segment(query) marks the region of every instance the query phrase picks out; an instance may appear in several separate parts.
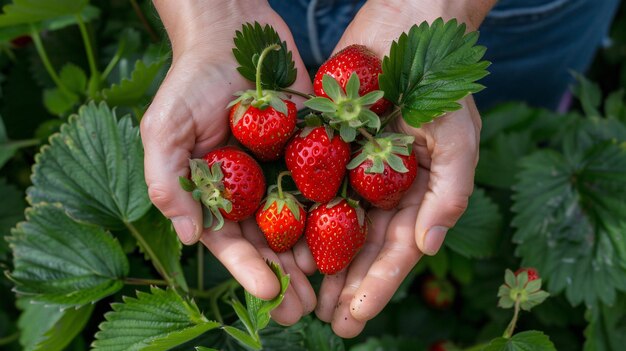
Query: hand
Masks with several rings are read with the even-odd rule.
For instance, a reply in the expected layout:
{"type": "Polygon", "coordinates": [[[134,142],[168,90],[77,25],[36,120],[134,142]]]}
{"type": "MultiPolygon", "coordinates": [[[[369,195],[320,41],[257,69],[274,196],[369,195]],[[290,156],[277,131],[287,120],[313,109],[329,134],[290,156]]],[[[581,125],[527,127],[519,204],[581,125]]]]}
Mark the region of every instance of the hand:
{"type": "MultiPolygon", "coordinates": [[[[439,249],[449,228],[453,226],[465,210],[473,188],[474,171],[478,160],[478,150],[481,120],[472,98],[468,97],[461,101],[463,109],[448,114],[418,129],[410,127],[399,117],[391,126],[391,130],[415,136],[414,149],[420,166],[416,180],[404,196],[398,208],[390,211],[375,209],[368,212],[371,223],[366,243],[347,269],[333,276],[325,277],[320,290],[316,313],[319,318],[332,324],[332,328],[337,335],[348,338],[358,335],[364,327],[366,322],[376,316],[390,300],[401,283],[423,254],[434,255],[439,249]]],[[[348,28],[337,46],[336,51],[351,44],[364,44],[381,57],[387,53],[392,41],[414,24],[426,20],[431,21],[437,17],[456,17],[467,23],[470,29],[475,29],[469,17],[428,7],[428,2],[419,2],[419,8],[410,9],[411,5],[406,2],[384,2],[370,1],[362,8],[348,28]]]]}
{"type": "Polygon", "coordinates": [[[293,324],[303,315],[313,310],[317,301],[314,292],[305,276],[299,269],[291,252],[277,255],[268,248],[253,218],[238,224],[228,221],[220,231],[203,230],[201,206],[189,194],[181,189],[178,180],[179,176],[186,176],[189,171],[189,158],[199,158],[209,151],[227,142],[230,135],[227,106],[236,91],[250,89],[254,85],[242,78],[236,70],[237,64],[232,53],[234,32],[240,30],[243,23],[256,21],[273,26],[292,52],[299,75],[293,88],[302,91],[312,91],[311,83],[286,24],[269,7],[265,1],[210,1],[190,0],[182,3],[163,0],[154,2],[172,41],[173,57],[171,68],[141,123],[141,133],[145,151],[145,176],[151,200],[166,217],[170,218],[181,241],[188,245],[200,240],[224,265],[244,288],[259,298],[270,299],[278,294],[280,287],[277,279],[264,260],[268,259],[280,263],[285,271],[290,274],[292,283],[286,294],[283,304],[273,312],[274,319],[281,324],[293,324]]]}

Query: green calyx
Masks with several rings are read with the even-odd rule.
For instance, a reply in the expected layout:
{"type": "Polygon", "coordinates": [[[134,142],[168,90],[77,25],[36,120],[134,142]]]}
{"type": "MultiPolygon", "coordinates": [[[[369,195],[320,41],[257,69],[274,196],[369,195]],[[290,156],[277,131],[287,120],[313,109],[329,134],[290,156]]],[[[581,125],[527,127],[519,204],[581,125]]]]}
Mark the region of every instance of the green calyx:
{"type": "Polygon", "coordinates": [[[224,219],[219,209],[221,209],[228,213],[232,211],[232,203],[223,197],[224,186],[222,181],[224,176],[221,170],[221,162],[214,163],[210,168],[204,160],[200,159],[190,159],[191,179],[183,177],[179,177],[179,182],[183,190],[190,192],[195,200],[200,202],[205,206],[204,217],[204,227],[216,230],[221,229],[224,223],[224,219]]]}
{"type": "Polygon", "coordinates": [[[389,134],[384,134],[380,137],[367,140],[354,158],[348,163],[347,168],[352,169],[357,167],[368,159],[372,161],[372,165],[365,170],[366,173],[383,173],[385,164],[387,164],[395,171],[399,173],[406,173],[408,170],[399,155],[408,156],[411,154],[411,147],[415,137],[399,134],[387,133],[389,134]]]}
{"type": "Polygon", "coordinates": [[[303,208],[302,204],[298,201],[294,195],[288,192],[282,192],[282,197],[276,185],[274,185],[268,188],[268,193],[263,210],[266,210],[275,202],[277,206],[277,214],[279,214],[286,208],[292,213],[296,220],[300,221],[300,208],[303,208]]]}
{"type": "Polygon", "coordinates": [[[498,306],[502,308],[513,308],[517,303],[522,310],[530,311],[535,306],[540,304],[549,296],[548,292],[541,290],[542,280],[538,279],[532,281],[528,281],[528,276],[527,272],[522,272],[516,276],[513,272],[507,269],[505,276],[505,284],[501,285],[498,292],[499,301],[498,306]]]}
{"type": "Polygon", "coordinates": [[[366,127],[376,131],[380,130],[381,123],[379,117],[368,108],[382,98],[384,93],[379,90],[370,92],[363,96],[359,96],[360,81],[357,74],[353,73],[350,77],[346,86],[345,92],[334,78],[329,75],[324,75],[322,79],[322,84],[324,91],[329,97],[315,97],[305,101],[304,105],[313,110],[321,112],[323,116],[333,128],[338,129],[343,140],[347,142],[352,142],[356,137],[358,128],[366,127]]]}
{"type": "Polygon", "coordinates": [[[260,97],[258,95],[256,90],[248,90],[246,91],[241,91],[234,94],[237,98],[228,104],[226,108],[230,108],[238,103],[242,102],[235,113],[233,122],[236,125],[243,115],[248,109],[248,107],[252,106],[261,110],[265,110],[266,108],[271,107],[277,111],[285,115],[289,114],[287,106],[283,100],[289,99],[285,93],[269,90],[263,90],[260,97]]]}

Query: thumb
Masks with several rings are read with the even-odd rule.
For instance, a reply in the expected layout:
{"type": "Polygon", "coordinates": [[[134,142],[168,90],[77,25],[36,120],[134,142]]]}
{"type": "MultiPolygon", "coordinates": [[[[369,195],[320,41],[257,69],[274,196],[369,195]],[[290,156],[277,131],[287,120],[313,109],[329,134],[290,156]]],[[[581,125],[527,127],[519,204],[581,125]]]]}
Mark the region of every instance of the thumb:
{"type": "Polygon", "coordinates": [[[163,84],[153,102],[141,121],[141,134],[145,152],[144,169],[149,197],[154,204],[166,217],[170,219],[181,241],[185,244],[193,244],[198,240],[202,231],[202,211],[199,203],[194,200],[190,194],[184,191],[179,184],[179,177],[187,177],[189,170],[189,159],[194,146],[195,137],[192,118],[185,104],[178,94],[170,89],[171,84],[166,81],[163,84]]]}
{"type": "Polygon", "coordinates": [[[451,124],[455,127],[451,129],[444,126],[439,126],[435,129],[444,130],[443,135],[436,135],[437,141],[432,152],[428,188],[421,203],[416,220],[416,243],[420,250],[427,255],[435,255],[442,245],[449,228],[453,227],[467,208],[469,197],[473,191],[475,169],[478,158],[478,142],[479,126],[473,122],[479,117],[474,105],[470,104],[462,110],[444,117],[435,123],[451,124]],[[446,135],[448,130],[452,130],[452,134],[446,135]],[[469,116],[463,116],[458,114],[469,114],[469,116]]]}

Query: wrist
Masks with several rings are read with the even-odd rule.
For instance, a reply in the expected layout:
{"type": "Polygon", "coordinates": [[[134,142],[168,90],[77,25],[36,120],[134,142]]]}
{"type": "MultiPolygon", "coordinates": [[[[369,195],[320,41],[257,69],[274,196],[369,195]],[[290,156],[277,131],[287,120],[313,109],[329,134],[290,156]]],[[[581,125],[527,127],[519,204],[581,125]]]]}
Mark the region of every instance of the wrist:
{"type": "Polygon", "coordinates": [[[398,18],[405,19],[412,23],[407,23],[408,26],[426,21],[430,23],[437,18],[441,17],[446,21],[455,18],[461,23],[465,23],[469,32],[477,30],[489,11],[495,4],[498,0],[436,0],[414,1],[392,0],[371,0],[367,1],[373,5],[382,7],[381,11],[397,14],[398,18]]]}
{"type": "Polygon", "coordinates": [[[246,22],[258,21],[262,23],[268,14],[272,12],[267,0],[187,0],[183,1],[161,0],[153,0],[156,9],[168,34],[172,47],[174,58],[192,48],[195,52],[204,50],[208,53],[218,53],[220,47],[231,48],[235,31],[241,29],[241,25],[246,22]]]}

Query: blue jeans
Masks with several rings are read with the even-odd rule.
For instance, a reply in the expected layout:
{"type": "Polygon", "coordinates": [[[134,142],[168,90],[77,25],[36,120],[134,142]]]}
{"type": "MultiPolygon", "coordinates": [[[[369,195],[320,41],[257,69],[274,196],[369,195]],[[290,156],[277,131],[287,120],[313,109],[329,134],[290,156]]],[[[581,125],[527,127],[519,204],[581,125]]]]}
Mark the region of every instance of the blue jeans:
{"type": "MultiPolygon", "coordinates": [[[[480,43],[488,48],[485,59],[493,62],[488,71],[492,73],[481,81],[487,88],[474,96],[480,109],[484,109],[505,101],[524,101],[533,106],[556,109],[573,80],[570,71],[585,72],[591,63],[596,52],[607,36],[610,25],[620,0],[500,0],[488,15],[480,29],[480,43]]],[[[305,64],[312,69],[321,64],[331,53],[343,32],[365,0],[270,0],[270,4],[283,18],[291,29],[305,64]]]]}

